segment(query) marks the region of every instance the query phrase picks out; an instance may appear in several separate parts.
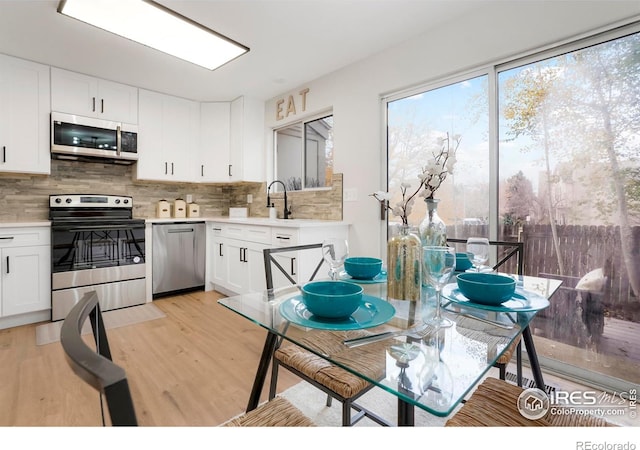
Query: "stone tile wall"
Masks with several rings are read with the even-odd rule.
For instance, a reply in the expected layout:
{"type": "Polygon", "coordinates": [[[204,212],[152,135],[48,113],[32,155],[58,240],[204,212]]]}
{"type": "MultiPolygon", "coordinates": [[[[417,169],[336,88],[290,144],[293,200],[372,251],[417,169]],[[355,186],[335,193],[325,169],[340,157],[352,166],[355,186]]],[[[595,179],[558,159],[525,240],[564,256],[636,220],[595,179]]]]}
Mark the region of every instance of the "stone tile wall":
{"type": "MultiPolygon", "coordinates": [[[[135,166],[71,161],[51,160],[51,176],[0,173],[0,222],[48,220],[48,200],[50,194],[88,194],[131,195],[134,201],[134,217],[149,218],[156,216],[156,203],[162,199],[171,201],[177,198],[186,199],[186,194],[192,194],[194,202],[199,203],[201,217],[215,217],[228,216],[228,207],[246,207],[247,194],[253,194],[250,216],[267,217],[266,198],[266,183],[219,184],[169,183],[134,181],[133,172],[135,166]]],[[[289,193],[293,207],[294,218],[325,219],[338,220],[342,219],[342,174],[334,175],[333,187],[327,190],[289,193]]],[[[282,215],[282,194],[276,194],[271,197],[282,215]]]]}

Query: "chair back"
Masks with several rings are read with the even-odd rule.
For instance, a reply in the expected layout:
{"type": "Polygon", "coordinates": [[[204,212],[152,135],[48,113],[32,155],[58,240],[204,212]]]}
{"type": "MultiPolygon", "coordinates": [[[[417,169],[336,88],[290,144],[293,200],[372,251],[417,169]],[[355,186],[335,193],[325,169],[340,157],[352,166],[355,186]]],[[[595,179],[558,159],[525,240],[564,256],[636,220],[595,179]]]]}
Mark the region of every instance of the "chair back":
{"type": "MultiPolygon", "coordinates": [[[[98,298],[96,291],[90,291],[84,295],[72,309],[65,318],[61,329],[60,340],[68,363],[77,375],[101,394],[101,408],[103,395],[106,401],[112,425],[117,426],[137,426],[137,420],[125,372],[123,368],[113,363],[98,298]],[[82,338],[82,327],[89,316],[96,349],[89,347],[82,338]]],[[[103,426],[104,424],[104,410],[103,412],[103,426]]]]}
{"type": "Polygon", "coordinates": [[[275,258],[274,255],[279,253],[292,252],[309,251],[315,249],[320,249],[320,260],[307,281],[313,280],[324,262],[322,255],[322,243],[317,243],[315,244],[309,244],[284,247],[268,248],[263,250],[264,264],[265,268],[266,286],[267,290],[271,292],[274,287],[274,274],[273,270],[274,266],[291,284],[297,284],[297,281],[289,274],[275,258]]]}
{"type": "MultiPolygon", "coordinates": [[[[489,245],[494,246],[498,248],[502,247],[506,247],[504,254],[499,255],[500,258],[492,268],[495,270],[502,266],[514,256],[516,256],[516,273],[519,275],[523,275],[524,252],[524,242],[494,241],[489,240],[489,245]]],[[[466,244],[466,239],[447,238],[447,242],[457,244],[466,244]]]]}

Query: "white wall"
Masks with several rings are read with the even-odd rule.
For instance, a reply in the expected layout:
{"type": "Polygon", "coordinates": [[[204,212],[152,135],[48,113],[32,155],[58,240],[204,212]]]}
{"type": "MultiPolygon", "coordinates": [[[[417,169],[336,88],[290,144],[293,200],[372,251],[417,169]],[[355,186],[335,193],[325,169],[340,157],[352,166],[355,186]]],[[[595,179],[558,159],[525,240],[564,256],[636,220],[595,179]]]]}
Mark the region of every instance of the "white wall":
{"type": "MultiPolygon", "coordinates": [[[[426,33],[399,46],[335,72],[304,84],[267,102],[266,107],[266,127],[270,129],[332,108],[334,117],[335,173],[344,173],[344,189],[356,189],[357,201],[344,202],[344,220],[352,224],[349,241],[351,255],[381,256],[382,244],[386,239],[382,231],[378,203],[367,195],[384,188],[384,141],[381,97],[386,94],[495,62],[499,62],[566,39],[604,28],[619,22],[629,22],[631,18],[640,19],[640,1],[510,1],[496,5],[492,3],[472,16],[462,18],[426,33]],[[309,88],[306,98],[306,112],[300,112],[300,104],[296,104],[297,115],[276,121],[276,102],[291,95],[299,102],[298,91],[309,88]]],[[[272,140],[267,140],[267,153],[272,152],[272,140]]]]}

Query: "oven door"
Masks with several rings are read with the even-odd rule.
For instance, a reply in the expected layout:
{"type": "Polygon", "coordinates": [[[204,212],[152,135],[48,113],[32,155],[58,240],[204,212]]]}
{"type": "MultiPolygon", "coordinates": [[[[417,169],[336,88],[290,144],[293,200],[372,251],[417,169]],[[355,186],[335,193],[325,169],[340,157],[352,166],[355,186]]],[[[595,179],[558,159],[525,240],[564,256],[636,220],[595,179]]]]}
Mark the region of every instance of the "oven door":
{"type": "Polygon", "coordinates": [[[52,273],[132,265],[144,265],[145,259],[145,228],[144,221],[125,221],[121,223],[106,222],[102,223],[82,223],[74,221],[62,224],[52,224],[52,273]]]}

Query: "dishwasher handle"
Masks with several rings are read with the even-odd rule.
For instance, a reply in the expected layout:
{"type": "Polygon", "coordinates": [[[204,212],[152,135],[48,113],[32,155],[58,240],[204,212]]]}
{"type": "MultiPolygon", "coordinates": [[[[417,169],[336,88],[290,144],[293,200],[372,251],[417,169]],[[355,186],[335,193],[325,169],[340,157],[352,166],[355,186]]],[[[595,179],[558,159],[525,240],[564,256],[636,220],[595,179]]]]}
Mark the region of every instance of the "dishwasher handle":
{"type": "Polygon", "coordinates": [[[171,233],[193,233],[195,230],[192,228],[186,229],[170,229],[166,232],[171,233]]]}

